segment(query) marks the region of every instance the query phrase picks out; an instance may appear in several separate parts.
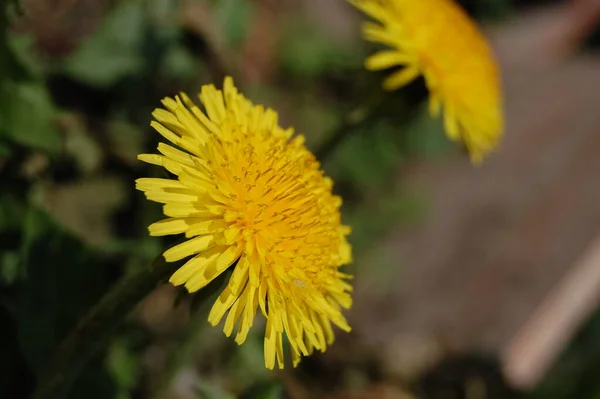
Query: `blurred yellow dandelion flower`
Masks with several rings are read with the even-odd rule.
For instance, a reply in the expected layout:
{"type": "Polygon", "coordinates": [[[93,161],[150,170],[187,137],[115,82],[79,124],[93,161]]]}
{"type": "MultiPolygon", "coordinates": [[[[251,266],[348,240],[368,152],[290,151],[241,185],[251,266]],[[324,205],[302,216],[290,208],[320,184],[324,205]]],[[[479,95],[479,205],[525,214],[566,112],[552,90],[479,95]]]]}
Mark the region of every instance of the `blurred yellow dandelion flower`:
{"type": "Polygon", "coordinates": [[[259,307],[267,321],[264,345],[266,368],[273,369],[276,363],[283,369],[283,334],[289,341],[294,365],[315,349],[324,351],[334,340],[332,323],[346,331],[351,330],[341,310],[351,306],[349,276],[339,269],[351,261],[351,249],[345,237],[351,231],[340,222],[341,198],[332,195],[332,181],[323,174],[316,159],[305,147],[301,135],[291,138],[293,130],[279,128],[277,112],[253,104],[237,91],[231,78],[225,78],[223,92],[212,85],[203,85],[199,98],[204,107],[204,112],[184,94],[162,100],[165,108],[154,110],[152,126],[173,145],[159,143],[158,154],[143,154],[138,157],[142,161],[163,167],[174,175],[174,179],[142,178],[137,180],[137,188],[150,200],[164,204],[165,219],[148,226],[152,236],[184,234],[187,240],[167,250],[163,255],[169,263],[192,257],[170,277],[171,284],[185,286],[190,293],[203,288],[232,265],[233,271],[227,285],[211,309],[208,320],[215,327],[225,315],[224,332],[229,337],[237,324],[236,343],[243,344],[259,307]]]}
{"type": "Polygon", "coordinates": [[[486,154],[497,146],[503,129],[503,121],[499,72],[490,47],[476,25],[462,9],[452,0],[349,0],[359,9],[377,21],[364,23],[363,34],[367,40],[382,43],[393,49],[377,52],[366,59],[365,65],[368,70],[380,70],[398,66],[405,66],[387,78],[382,85],[387,90],[393,90],[401,87],[422,74],[430,92],[429,106],[431,115],[437,116],[443,106],[445,130],[449,138],[455,141],[463,140],[474,162],[481,162],[486,154]]]}

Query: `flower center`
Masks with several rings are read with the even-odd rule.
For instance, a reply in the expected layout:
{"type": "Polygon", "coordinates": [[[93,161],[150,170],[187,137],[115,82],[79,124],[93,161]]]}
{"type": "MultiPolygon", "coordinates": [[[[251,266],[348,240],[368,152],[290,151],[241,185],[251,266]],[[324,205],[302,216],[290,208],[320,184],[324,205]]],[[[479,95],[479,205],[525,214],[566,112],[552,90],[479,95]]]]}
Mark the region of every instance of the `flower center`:
{"type": "Polygon", "coordinates": [[[278,270],[294,269],[305,271],[295,278],[296,286],[303,287],[306,282],[306,273],[315,273],[330,264],[330,254],[338,252],[340,239],[339,228],[339,212],[315,160],[297,141],[286,142],[282,140],[272,139],[267,140],[260,136],[245,137],[241,140],[222,142],[215,152],[215,174],[218,178],[219,192],[228,194],[224,218],[229,224],[230,235],[241,235],[251,247],[253,255],[263,259],[267,265],[277,266],[278,270]]]}

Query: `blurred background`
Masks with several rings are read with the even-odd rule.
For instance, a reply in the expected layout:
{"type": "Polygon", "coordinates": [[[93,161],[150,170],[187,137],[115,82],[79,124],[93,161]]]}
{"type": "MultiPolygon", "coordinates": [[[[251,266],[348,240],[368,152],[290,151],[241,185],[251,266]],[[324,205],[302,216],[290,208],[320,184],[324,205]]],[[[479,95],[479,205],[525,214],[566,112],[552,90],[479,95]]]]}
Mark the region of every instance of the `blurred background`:
{"type": "Polygon", "coordinates": [[[160,136],[149,127],[150,114],[162,98],[184,91],[194,95],[202,84],[220,82],[229,73],[249,98],[279,110],[282,125],[304,133],[344,200],[344,222],[353,226],[355,304],[348,314],[353,330],[351,334],[338,333],[336,343],[325,353],[306,358],[297,369],[271,372],[263,368],[263,325],[256,325],[249,340],[240,347],[206,322],[206,314],[196,310],[194,298],[169,285],[159,286],[138,305],[76,381],[68,398],[274,399],[278,398],[379,399],[587,399],[600,398],[600,239],[595,239],[600,229],[600,57],[600,1],[462,0],[462,6],[482,23],[502,66],[507,121],[506,140],[482,167],[473,167],[462,149],[446,140],[440,121],[427,117],[425,88],[421,80],[387,96],[375,114],[363,115],[365,107],[381,95],[382,75],[363,71],[362,60],[376,48],[360,38],[359,25],[363,17],[344,0],[1,0],[0,30],[0,397],[29,398],[58,345],[77,321],[122,277],[147,267],[171,241],[148,237],[147,226],[161,218],[161,207],[134,190],[134,179],[159,173],[136,160],[136,154],[154,150],[160,136]]]}

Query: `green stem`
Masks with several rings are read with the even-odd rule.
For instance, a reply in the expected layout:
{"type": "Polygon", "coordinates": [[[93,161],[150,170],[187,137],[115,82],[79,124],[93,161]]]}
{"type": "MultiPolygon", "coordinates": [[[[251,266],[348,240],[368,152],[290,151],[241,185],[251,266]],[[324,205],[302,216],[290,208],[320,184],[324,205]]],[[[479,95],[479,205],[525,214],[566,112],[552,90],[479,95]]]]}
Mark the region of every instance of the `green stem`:
{"type": "Polygon", "coordinates": [[[211,307],[217,299],[219,295],[226,286],[228,282],[235,264],[220,275],[206,287],[201,290],[194,296],[191,309],[192,317],[182,336],[178,340],[178,346],[171,354],[167,362],[164,375],[162,379],[159,383],[155,393],[150,397],[156,399],[160,399],[168,396],[168,392],[172,381],[178,371],[189,362],[190,358],[194,355],[194,349],[197,348],[199,340],[203,339],[203,333],[209,326],[207,316],[211,307]]]}
{"type": "Polygon", "coordinates": [[[56,399],[65,397],[74,381],[87,363],[103,348],[110,337],[120,326],[134,306],[155,288],[160,283],[165,281],[177,268],[179,264],[166,263],[161,254],[149,267],[125,277],[115,285],[77,325],[60,345],[47,371],[41,378],[33,398],[38,399],[56,399]]]}

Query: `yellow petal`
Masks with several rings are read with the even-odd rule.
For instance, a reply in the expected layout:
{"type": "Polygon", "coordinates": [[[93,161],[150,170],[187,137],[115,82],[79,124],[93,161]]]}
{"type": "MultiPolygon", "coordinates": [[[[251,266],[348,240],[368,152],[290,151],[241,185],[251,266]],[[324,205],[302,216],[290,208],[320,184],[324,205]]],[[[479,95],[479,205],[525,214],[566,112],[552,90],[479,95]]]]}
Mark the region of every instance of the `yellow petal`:
{"type": "Polygon", "coordinates": [[[390,76],[384,80],[383,85],[384,89],[389,91],[397,89],[405,85],[413,80],[419,76],[419,69],[415,66],[409,66],[399,71],[394,73],[390,76]]]}
{"type": "Polygon", "coordinates": [[[315,346],[319,349],[323,351],[324,351],[327,346],[327,342],[326,341],[324,332],[321,324],[316,313],[316,312],[312,311],[312,310],[308,312],[310,312],[310,316],[312,323],[314,327],[315,333],[319,344],[315,346]]]}
{"type": "Polygon", "coordinates": [[[200,96],[200,98],[206,109],[209,118],[215,122],[220,123],[223,119],[225,115],[225,109],[223,99],[221,92],[216,89],[213,85],[205,85],[202,89],[200,96]]]}
{"type": "Polygon", "coordinates": [[[268,317],[267,313],[266,304],[267,288],[267,284],[263,282],[259,285],[258,296],[258,300],[261,311],[264,317],[266,318],[268,317]]]}
{"type": "Polygon", "coordinates": [[[225,239],[228,244],[232,244],[237,241],[236,239],[241,232],[241,230],[238,226],[234,225],[229,225],[225,230],[223,234],[224,234],[225,239]]]}
{"type": "Polygon", "coordinates": [[[159,143],[158,147],[158,151],[160,152],[168,158],[180,164],[194,167],[195,165],[193,158],[193,156],[189,154],[179,150],[167,144],[163,143],[159,143]]]}
{"type": "Polygon", "coordinates": [[[305,345],[303,340],[301,331],[298,327],[295,318],[290,316],[289,314],[284,311],[280,313],[283,321],[283,324],[291,346],[295,349],[300,351],[303,355],[308,355],[308,351],[305,345]]]}
{"type": "Polygon", "coordinates": [[[278,332],[274,334],[276,339],[275,342],[276,356],[279,370],[284,368],[283,342],[282,335],[282,333],[278,332]]]}
{"type": "Polygon", "coordinates": [[[192,111],[181,107],[175,113],[180,121],[185,124],[191,134],[181,139],[178,145],[193,153],[197,153],[194,145],[197,147],[206,143],[208,136],[208,131],[192,111]]]}
{"type": "Polygon", "coordinates": [[[184,126],[180,123],[172,112],[162,109],[158,108],[153,111],[152,116],[158,121],[164,124],[168,124],[172,127],[176,127],[178,132],[181,130],[184,130],[184,126]]]}
{"type": "Polygon", "coordinates": [[[257,288],[249,285],[247,285],[246,290],[248,291],[247,296],[247,300],[238,331],[235,341],[239,346],[245,341],[250,330],[252,326],[255,317],[258,304],[257,301],[257,288]]]}
{"type": "Polygon", "coordinates": [[[165,216],[174,217],[190,217],[205,218],[214,217],[214,214],[206,210],[202,210],[197,204],[193,203],[168,203],[163,206],[163,212],[165,216]]]}
{"type": "Polygon", "coordinates": [[[166,251],[165,251],[163,255],[167,262],[173,262],[182,259],[191,255],[196,254],[207,249],[210,245],[214,243],[214,237],[211,235],[206,235],[193,238],[175,246],[166,251]]]}
{"type": "Polygon", "coordinates": [[[276,349],[276,335],[278,334],[274,329],[272,323],[272,319],[267,317],[267,322],[265,330],[264,350],[265,366],[272,371],[275,365],[276,349]]]}
{"type": "Polygon", "coordinates": [[[208,219],[204,220],[198,218],[196,223],[192,224],[186,232],[186,236],[190,237],[198,235],[209,234],[222,231],[228,227],[227,223],[220,219],[208,219]]]}
{"type": "Polygon", "coordinates": [[[239,258],[241,251],[240,247],[236,246],[229,247],[215,258],[211,263],[206,263],[187,281],[185,285],[189,292],[194,292],[202,288],[207,285],[229,267],[233,264],[233,262],[239,258]]]}
{"type": "Polygon", "coordinates": [[[334,341],[334,336],[333,329],[332,329],[330,321],[324,315],[320,314],[319,313],[318,317],[320,320],[320,324],[323,328],[325,335],[326,340],[328,345],[331,345],[334,341]]]}
{"type": "Polygon", "coordinates": [[[218,324],[224,315],[229,309],[240,295],[246,284],[248,279],[248,268],[243,256],[234,269],[227,286],[221,294],[213,306],[209,314],[208,320],[213,326],[218,324]]]}
{"type": "Polygon", "coordinates": [[[386,51],[381,51],[369,57],[365,60],[365,67],[370,70],[379,70],[386,69],[391,67],[405,64],[411,62],[411,58],[407,55],[399,52],[395,50],[388,50],[386,51]]]}
{"type": "Polygon", "coordinates": [[[292,350],[292,359],[293,367],[297,367],[301,360],[301,356],[298,351],[292,350]]]}
{"type": "Polygon", "coordinates": [[[230,278],[227,288],[234,296],[239,296],[244,288],[248,280],[249,269],[247,260],[245,256],[242,256],[238,262],[230,278]]]}
{"type": "Polygon", "coordinates": [[[206,193],[210,189],[214,188],[214,184],[208,176],[204,176],[200,173],[189,173],[194,169],[188,168],[183,168],[183,169],[179,176],[179,180],[186,186],[198,190],[199,192],[206,193]]]}
{"type": "Polygon", "coordinates": [[[171,131],[164,126],[159,123],[155,121],[152,121],[150,125],[159,133],[168,140],[177,145],[180,140],[180,137],[176,134],[171,131]]]}
{"type": "Polygon", "coordinates": [[[228,337],[232,334],[234,326],[245,307],[247,299],[247,295],[244,294],[239,297],[231,308],[228,314],[223,330],[226,336],[228,337]]]}
{"type": "Polygon", "coordinates": [[[181,193],[168,192],[162,191],[147,191],[145,194],[147,199],[160,203],[166,204],[167,203],[189,203],[194,202],[198,199],[198,195],[193,195],[181,193]]]}
{"type": "Polygon", "coordinates": [[[378,42],[392,46],[396,47],[395,46],[397,39],[397,37],[389,31],[380,25],[368,22],[364,22],[362,26],[363,33],[366,39],[374,42],[378,42]]]}
{"type": "Polygon", "coordinates": [[[169,159],[161,155],[153,154],[140,154],[137,158],[142,161],[147,163],[156,165],[161,166],[168,170],[170,172],[176,175],[180,174],[181,168],[180,164],[169,159]]]}
{"type": "Polygon", "coordinates": [[[188,261],[170,277],[169,282],[176,286],[184,284],[197,274],[203,272],[205,267],[206,267],[216,260],[219,255],[227,248],[224,247],[213,247],[196,256],[188,261]]]}
{"type": "Polygon", "coordinates": [[[183,184],[177,180],[172,179],[152,178],[140,178],[136,180],[136,189],[143,191],[160,190],[167,188],[186,188],[183,184]]]}
{"type": "Polygon", "coordinates": [[[460,138],[460,133],[459,128],[455,114],[452,105],[446,104],[444,111],[444,125],[446,133],[449,138],[454,141],[458,141],[460,138]]]}
{"type": "Polygon", "coordinates": [[[233,295],[228,289],[225,289],[220,295],[213,305],[209,314],[208,319],[209,323],[214,326],[218,325],[222,318],[235,302],[237,298],[237,295],[233,295]]]}
{"type": "Polygon", "coordinates": [[[156,222],[152,224],[148,227],[149,232],[151,236],[162,236],[166,235],[179,234],[184,232],[188,229],[189,225],[185,218],[170,218],[156,222]]]}
{"type": "Polygon", "coordinates": [[[139,154],[137,157],[138,160],[151,164],[161,166],[163,165],[162,160],[163,157],[161,155],[153,154],[139,154]]]}
{"type": "Polygon", "coordinates": [[[441,102],[439,96],[432,93],[429,98],[429,112],[432,117],[436,117],[439,116],[441,108],[441,102]]]}
{"type": "Polygon", "coordinates": [[[320,345],[320,341],[317,338],[315,333],[310,331],[305,331],[304,334],[306,339],[308,343],[308,350],[309,354],[312,354],[314,349],[315,348],[319,350],[323,349],[320,345]]]}
{"type": "Polygon", "coordinates": [[[161,100],[161,101],[164,106],[171,112],[174,112],[179,106],[177,102],[173,99],[169,97],[166,97],[161,100]]]}

